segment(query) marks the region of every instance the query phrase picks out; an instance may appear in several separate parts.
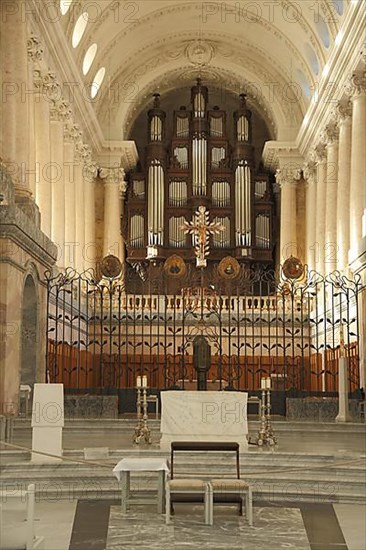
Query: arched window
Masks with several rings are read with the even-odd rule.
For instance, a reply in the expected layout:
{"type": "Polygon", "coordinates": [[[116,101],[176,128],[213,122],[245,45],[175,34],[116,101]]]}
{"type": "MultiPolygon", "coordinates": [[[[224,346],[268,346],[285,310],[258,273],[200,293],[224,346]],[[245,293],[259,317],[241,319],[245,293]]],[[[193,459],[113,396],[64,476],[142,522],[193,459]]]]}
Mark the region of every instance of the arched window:
{"type": "Polygon", "coordinates": [[[88,22],[88,14],[87,12],[83,12],[76,21],[72,37],[72,45],[75,49],[76,48],[80,42],[85,31],[86,26],[88,22]]]}
{"type": "Polygon", "coordinates": [[[344,9],[344,4],[343,0],[333,0],[333,4],[336,10],[339,15],[343,15],[344,9]]]}
{"type": "Polygon", "coordinates": [[[303,72],[304,71],[298,70],[296,71],[299,83],[304,94],[307,99],[310,99],[311,95],[311,89],[307,78],[303,72]]]}
{"type": "Polygon", "coordinates": [[[305,46],[305,50],[307,59],[314,73],[314,74],[318,75],[319,73],[319,63],[318,58],[314,50],[310,44],[306,42],[305,46]]]}
{"type": "Polygon", "coordinates": [[[88,49],[84,57],[82,69],[83,71],[84,76],[88,73],[93,62],[97,51],[97,44],[93,43],[88,49]]]}
{"type": "Polygon", "coordinates": [[[67,11],[68,12],[73,1],[74,0],[60,0],[60,9],[61,15],[66,15],[67,11]]]}
{"type": "Polygon", "coordinates": [[[90,94],[92,99],[94,99],[98,93],[99,90],[104,78],[106,69],[104,68],[106,67],[101,67],[97,72],[92,83],[91,88],[90,94]]]}
{"type": "Polygon", "coordinates": [[[317,14],[315,25],[317,29],[319,35],[325,47],[328,48],[330,44],[330,38],[328,26],[324,20],[321,15],[317,14]]]}

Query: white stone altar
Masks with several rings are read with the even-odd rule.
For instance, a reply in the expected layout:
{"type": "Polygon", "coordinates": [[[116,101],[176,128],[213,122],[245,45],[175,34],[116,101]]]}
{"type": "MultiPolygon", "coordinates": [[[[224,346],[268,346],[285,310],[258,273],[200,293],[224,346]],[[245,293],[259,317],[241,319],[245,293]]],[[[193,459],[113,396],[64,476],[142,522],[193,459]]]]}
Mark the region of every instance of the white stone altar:
{"type": "Polygon", "coordinates": [[[240,443],[240,451],[245,451],[248,447],[247,436],[248,432],[247,415],[247,393],[230,391],[161,391],[162,408],[161,419],[161,433],[160,448],[165,451],[170,451],[170,445],[172,441],[202,441],[235,442],[240,443]]]}
{"type": "MultiPolygon", "coordinates": [[[[64,424],[64,397],[63,384],[40,384],[38,383],[34,385],[34,390],[32,412],[32,450],[58,456],[62,456],[62,431],[64,424]]],[[[32,462],[42,463],[51,462],[59,462],[61,459],[32,452],[32,462]]]]}

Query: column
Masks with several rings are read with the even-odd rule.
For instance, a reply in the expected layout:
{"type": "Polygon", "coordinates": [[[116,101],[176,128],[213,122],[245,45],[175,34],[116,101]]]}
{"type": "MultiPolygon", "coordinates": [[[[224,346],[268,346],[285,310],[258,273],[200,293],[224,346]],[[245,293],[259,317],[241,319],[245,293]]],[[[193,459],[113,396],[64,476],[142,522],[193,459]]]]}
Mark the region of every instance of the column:
{"type": "Polygon", "coordinates": [[[71,116],[71,110],[66,102],[61,101],[52,103],[50,111],[50,168],[49,172],[51,191],[51,239],[57,245],[58,251],[58,260],[57,262],[59,267],[66,267],[65,260],[65,190],[64,192],[65,180],[64,149],[64,124],[71,116]]]}
{"type": "Polygon", "coordinates": [[[316,164],[313,159],[308,161],[305,165],[303,173],[305,179],[307,183],[306,192],[306,261],[310,270],[315,270],[316,268],[316,213],[316,164]]]}
{"type": "Polygon", "coordinates": [[[362,218],[366,205],[366,162],[365,158],[366,144],[366,72],[354,74],[352,78],[353,89],[352,102],[352,138],[351,161],[350,196],[350,243],[351,247],[350,254],[350,262],[358,256],[358,246],[362,236],[362,218]]]}
{"type": "Polygon", "coordinates": [[[42,61],[43,55],[43,51],[41,47],[40,42],[37,37],[32,34],[27,42],[28,60],[28,87],[31,92],[28,96],[29,129],[29,161],[28,176],[29,186],[33,197],[36,198],[36,152],[35,107],[35,97],[36,97],[34,85],[34,73],[35,65],[42,61]]]}
{"type": "Polygon", "coordinates": [[[95,268],[96,260],[98,256],[96,241],[95,226],[96,222],[95,209],[95,179],[98,173],[97,165],[89,159],[84,165],[84,181],[85,201],[84,205],[85,225],[85,240],[84,255],[85,267],[86,269],[95,268]]]}
{"type": "Polygon", "coordinates": [[[113,254],[119,258],[122,263],[124,259],[124,248],[121,233],[121,194],[125,193],[126,189],[126,183],[124,178],[125,174],[123,168],[118,167],[112,168],[101,168],[99,174],[104,181],[104,227],[103,250],[103,255],[113,254]]]}
{"type": "Polygon", "coordinates": [[[339,102],[337,106],[339,133],[338,181],[337,202],[337,236],[338,256],[337,269],[342,272],[348,267],[348,253],[350,246],[350,238],[349,234],[350,224],[349,212],[350,206],[350,181],[351,159],[351,144],[352,124],[351,120],[352,110],[352,105],[349,100],[345,102],[339,102]]]}
{"type": "Polygon", "coordinates": [[[324,265],[326,274],[334,271],[337,267],[337,197],[338,175],[338,128],[335,122],[327,125],[325,133],[327,140],[327,166],[326,189],[326,207],[325,216],[326,220],[325,229],[325,238],[324,265]]]}
{"type": "Polygon", "coordinates": [[[85,270],[84,258],[85,236],[85,209],[84,204],[85,200],[84,185],[84,178],[83,174],[84,164],[85,146],[81,141],[76,144],[75,153],[74,175],[75,177],[75,254],[75,266],[77,271],[81,272],[85,270]]]}
{"type": "Polygon", "coordinates": [[[52,212],[51,201],[50,162],[50,101],[49,97],[59,89],[53,73],[42,74],[37,68],[34,72],[34,86],[35,90],[34,101],[35,152],[36,168],[36,202],[40,210],[41,218],[41,230],[51,239],[51,216],[52,212]]]}
{"type": "Polygon", "coordinates": [[[278,169],[276,173],[276,182],[280,185],[281,191],[281,205],[280,228],[280,261],[282,265],[287,258],[298,255],[297,244],[296,219],[296,185],[301,176],[300,170],[295,170],[278,169]]]}
{"type": "Polygon", "coordinates": [[[76,198],[75,167],[74,152],[76,144],[81,140],[81,132],[78,125],[74,124],[66,124],[64,128],[64,190],[65,212],[65,267],[71,267],[76,268],[76,253],[75,249],[76,235],[76,198]]]}
{"type": "Polygon", "coordinates": [[[0,24],[1,48],[1,61],[0,65],[2,89],[2,101],[0,107],[1,133],[1,149],[4,161],[15,185],[15,192],[18,197],[30,197],[31,193],[27,176],[29,159],[29,137],[27,129],[29,122],[28,102],[26,98],[26,93],[31,93],[27,88],[28,79],[27,38],[26,20],[24,16],[24,0],[13,0],[1,11],[0,24]]]}
{"type": "Polygon", "coordinates": [[[316,160],[317,158],[316,195],[316,251],[315,260],[316,270],[323,275],[325,272],[324,256],[325,252],[325,219],[326,197],[327,162],[325,145],[321,143],[315,148],[316,160]]]}

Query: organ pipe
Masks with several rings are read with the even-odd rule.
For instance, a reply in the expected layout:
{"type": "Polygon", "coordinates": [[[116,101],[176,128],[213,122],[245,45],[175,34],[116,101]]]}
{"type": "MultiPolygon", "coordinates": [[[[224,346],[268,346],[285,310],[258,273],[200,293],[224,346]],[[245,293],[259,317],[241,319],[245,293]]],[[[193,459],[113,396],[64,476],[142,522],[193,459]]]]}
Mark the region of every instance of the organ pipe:
{"type": "Polygon", "coordinates": [[[207,176],[207,140],[204,138],[193,138],[192,147],[192,168],[193,190],[193,194],[196,196],[202,196],[206,194],[207,176]]]}
{"type": "Polygon", "coordinates": [[[256,218],[256,247],[264,249],[270,249],[270,218],[268,214],[259,214],[256,218]]]}
{"type": "Polygon", "coordinates": [[[244,161],[240,161],[240,162],[236,169],[235,176],[235,180],[236,202],[235,206],[236,228],[236,246],[243,247],[247,247],[251,246],[251,178],[249,166],[244,165],[244,161]]]}
{"type": "Polygon", "coordinates": [[[177,137],[182,137],[182,138],[190,136],[189,135],[189,120],[187,116],[183,117],[179,116],[178,115],[176,121],[177,127],[176,133],[177,137]]]}
{"type": "Polygon", "coordinates": [[[148,246],[158,245],[162,246],[164,238],[164,173],[160,162],[155,160],[152,163],[149,168],[148,177],[148,246]]]}
{"type": "Polygon", "coordinates": [[[155,115],[154,115],[151,120],[151,134],[150,132],[151,141],[161,141],[162,139],[162,122],[159,116],[155,115]]]}
{"type": "Polygon", "coordinates": [[[144,245],[144,218],[141,214],[136,214],[131,217],[130,238],[130,245],[134,248],[142,248],[144,245]]]}

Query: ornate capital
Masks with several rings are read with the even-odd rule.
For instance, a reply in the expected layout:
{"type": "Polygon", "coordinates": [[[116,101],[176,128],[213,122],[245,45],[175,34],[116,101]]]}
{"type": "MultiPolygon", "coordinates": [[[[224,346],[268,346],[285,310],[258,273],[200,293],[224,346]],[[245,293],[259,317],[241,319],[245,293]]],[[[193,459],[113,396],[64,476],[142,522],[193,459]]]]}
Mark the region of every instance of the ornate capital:
{"type": "Polygon", "coordinates": [[[98,173],[98,168],[97,164],[93,161],[89,159],[85,161],[84,166],[83,172],[84,178],[90,181],[97,177],[98,173]]]}
{"type": "Polygon", "coordinates": [[[64,141],[70,143],[76,143],[80,141],[81,141],[82,132],[77,124],[66,124],[64,127],[64,141]]]}
{"type": "Polygon", "coordinates": [[[331,144],[336,143],[334,142],[338,141],[339,135],[339,129],[336,123],[337,122],[331,122],[325,127],[324,136],[326,141],[328,145],[331,144]]]}
{"type": "Polygon", "coordinates": [[[325,143],[323,142],[321,142],[315,147],[314,152],[314,153],[318,162],[322,162],[325,161],[327,156],[325,143]]]}
{"type": "Polygon", "coordinates": [[[43,55],[43,50],[41,46],[41,42],[40,41],[35,35],[31,34],[31,35],[27,42],[28,59],[34,62],[37,61],[42,61],[43,55]]]}
{"type": "Polygon", "coordinates": [[[119,184],[120,180],[124,180],[125,174],[125,170],[121,167],[112,167],[104,168],[106,167],[101,167],[99,171],[99,177],[106,180],[106,183],[115,184],[119,184]]]}
{"type": "Polygon", "coordinates": [[[310,184],[314,183],[316,179],[317,169],[317,165],[315,161],[316,160],[311,159],[305,163],[303,171],[303,176],[306,181],[310,184]]]}
{"type": "Polygon", "coordinates": [[[341,122],[344,122],[351,119],[352,113],[352,105],[351,101],[348,99],[345,101],[339,101],[335,109],[335,115],[339,118],[341,122]]]}
{"type": "Polygon", "coordinates": [[[352,89],[352,93],[353,97],[356,97],[365,93],[366,91],[366,71],[360,71],[352,74],[351,81],[352,89]]]}
{"type": "Polygon", "coordinates": [[[76,142],[75,151],[77,160],[78,160],[84,163],[87,163],[91,161],[92,154],[91,147],[88,145],[83,143],[82,140],[80,140],[76,142]]]}
{"type": "Polygon", "coordinates": [[[53,104],[50,111],[50,117],[51,121],[66,121],[70,119],[72,115],[72,110],[70,109],[69,104],[65,101],[61,101],[53,104]]]}
{"type": "Polygon", "coordinates": [[[290,163],[288,166],[283,168],[277,169],[275,176],[276,182],[281,188],[286,185],[290,184],[294,184],[302,178],[302,172],[301,168],[296,167],[290,163]]]}
{"type": "Polygon", "coordinates": [[[44,74],[41,70],[37,69],[33,71],[33,76],[34,86],[36,90],[40,93],[45,96],[48,101],[61,101],[62,99],[61,87],[56,78],[56,74],[50,71],[44,74]]]}

